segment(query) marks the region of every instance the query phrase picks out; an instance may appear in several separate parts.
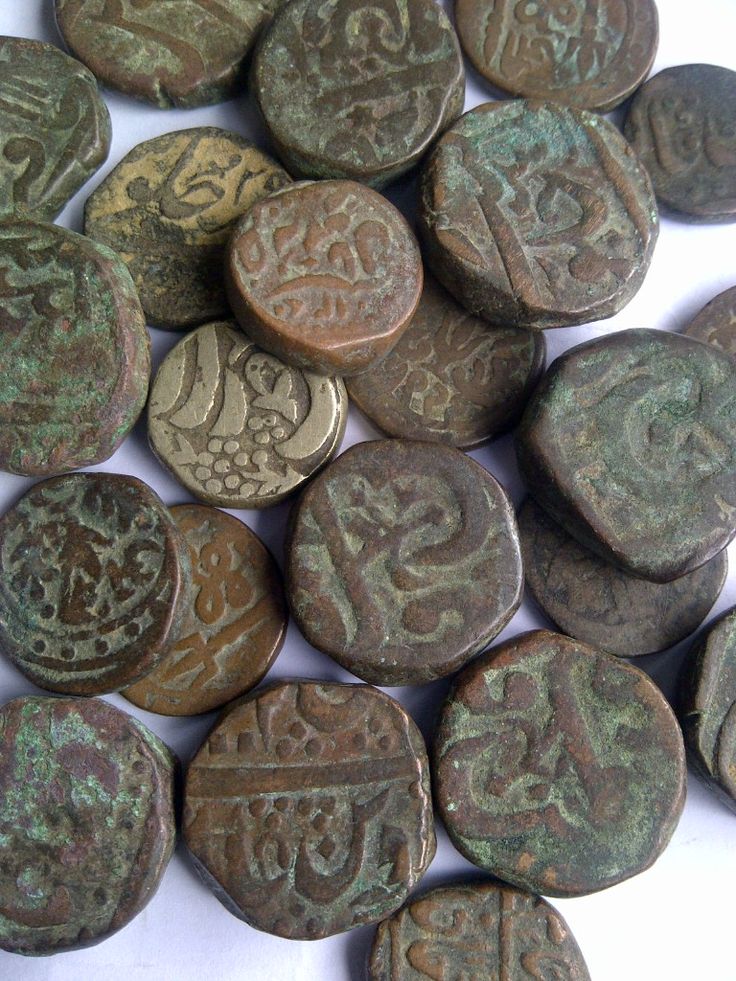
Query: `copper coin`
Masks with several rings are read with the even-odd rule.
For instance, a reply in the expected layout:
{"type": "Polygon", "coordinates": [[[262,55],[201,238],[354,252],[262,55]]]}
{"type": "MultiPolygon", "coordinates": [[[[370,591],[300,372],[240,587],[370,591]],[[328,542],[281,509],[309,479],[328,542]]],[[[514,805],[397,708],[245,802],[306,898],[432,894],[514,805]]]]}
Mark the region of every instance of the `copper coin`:
{"type": "Polygon", "coordinates": [[[493,477],[472,459],[450,446],[407,440],[379,440],[356,444],[334,461],[302,494],[292,512],[286,547],[287,598],[295,621],[310,643],[364,680],[381,685],[419,684],[450,674],[484,648],[508,623],[521,602],[522,572],[516,521],[507,495],[493,477]]]}
{"type": "Polygon", "coordinates": [[[150,711],[173,716],[195,715],[217,708],[254,687],[268,671],[282,647],[286,631],[287,615],[280,574],[272,557],[258,537],[245,525],[230,515],[213,508],[197,505],[181,505],[171,509],[171,515],[189,547],[193,574],[192,594],[180,630],[180,638],[154,670],[122,693],[134,704],[150,711]]]}
{"type": "Polygon", "coordinates": [[[381,919],[398,908],[421,877],[434,854],[435,842],[426,753],[420,732],[402,707],[387,695],[369,687],[292,680],[255,693],[225,713],[191,763],[186,777],[183,834],[198,869],[225,907],[255,928],[290,939],[317,939],[381,919]]]}
{"type": "Polygon", "coordinates": [[[705,306],[683,331],[686,335],[713,345],[718,349],[731,356],[736,356],[736,285],[719,294],[705,306]]]}
{"type": "Polygon", "coordinates": [[[679,820],[685,798],[685,760],[681,733],[669,705],[648,676],[632,665],[559,634],[534,630],[498,647],[477,659],[458,676],[441,712],[434,743],[436,803],[452,841],[465,857],[498,877],[530,891],[555,896],[580,896],[614,885],[648,868],[665,848],[679,820]]]}

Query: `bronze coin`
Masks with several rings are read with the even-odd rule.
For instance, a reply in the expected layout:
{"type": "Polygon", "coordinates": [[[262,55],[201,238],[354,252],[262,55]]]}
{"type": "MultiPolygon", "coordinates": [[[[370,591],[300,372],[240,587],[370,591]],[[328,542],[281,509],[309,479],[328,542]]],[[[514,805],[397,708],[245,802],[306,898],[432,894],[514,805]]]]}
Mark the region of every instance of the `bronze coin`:
{"type": "Polygon", "coordinates": [[[511,428],[518,420],[530,393],[544,367],[545,345],[542,333],[495,326],[468,314],[434,278],[426,273],[422,295],[410,325],[391,352],[377,366],[349,379],[346,384],[349,396],[375,425],[391,436],[445,442],[463,449],[474,448],[511,428]]]}
{"type": "Polygon", "coordinates": [[[578,0],[455,0],[455,16],[460,43],[475,69],[492,84],[516,96],[549,100],[586,109],[608,111],[626,99],[644,81],[652,66],[658,45],[658,16],[654,0],[606,0],[594,3],[578,0]]]}
{"type": "Polygon", "coordinates": [[[597,648],[624,657],[644,655],[669,648],[693,632],[704,620],[722,590],[728,570],[727,554],[725,549],[693,572],[667,583],[654,583],[632,576],[581,545],[529,497],[519,512],[518,521],[526,583],[532,596],[542,610],[563,633],[597,648]]]}
{"type": "Polygon", "coordinates": [[[705,306],[684,330],[684,334],[710,344],[732,357],[736,355],[736,285],[719,294],[705,306]]]}
{"type": "Polygon", "coordinates": [[[85,234],[117,251],[129,268],[149,324],[167,329],[186,328],[229,313],[222,271],[226,244],[236,222],[253,203],[290,182],[287,173],[251,142],[234,133],[210,126],[165,134],[144,142],[130,151],[88,198],[85,209],[85,234]]]}
{"type": "Polygon", "coordinates": [[[225,275],[231,305],[244,331],[260,346],[290,364],[323,374],[351,375],[368,368],[391,350],[410,321],[421,295],[423,272],[418,244],[401,213],[376,191],[351,181],[302,182],[285,188],[253,206],[237,225],[230,243],[225,275]]]}
{"type": "Polygon", "coordinates": [[[498,877],[528,890],[553,896],[579,896],[614,885],[648,868],[665,848],[679,820],[685,798],[685,760],[681,733],[669,705],[648,676],[632,665],[559,634],[534,630],[488,652],[461,671],[443,707],[434,740],[435,801],[452,841],[465,857],[498,877]]]}
{"type": "Polygon", "coordinates": [[[518,101],[487,103],[470,110],[442,136],[423,171],[419,219],[428,263],[443,284],[467,310],[499,324],[538,328],[569,326],[606,318],[620,310],[637,292],[648,268],[658,233],[657,209],[649,178],[629,146],[612,124],[589,112],[553,104],[518,101]]]}
{"type": "MultiPolygon", "coordinates": [[[[0,754],[0,832],[3,844],[3,860],[0,872],[0,949],[27,955],[50,954],[92,946],[123,927],[145,907],[157,889],[175,845],[174,758],[166,746],[141,723],[100,699],[27,696],[8,702],[0,711],[2,750],[0,754]]],[[[5,977],[18,977],[19,968],[5,977]]]]}
{"type": "Polygon", "coordinates": [[[736,219],[736,72],[718,66],[695,64],[666,68],[643,85],[632,101],[625,124],[625,133],[650,175],[658,201],[667,208],[687,218],[698,221],[731,221],[736,219]]]}
{"type": "Polygon", "coordinates": [[[225,713],[190,764],[186,779],[183,834],[199,871],[228,910],[257,929],[292,939],[317,939],[381,919],[398,908],[421,877],[434,855],[435,841],[426,753],[420,732],[402,707],[387,695],[367,686],[294,681],[281,683],[249,696],[225,713]]]}
{"type": "Polygon", "coordinates": [[[37,483],[0,519],[0,648],[32,682],[47,690],[83,695],[114,691],[137,681],[156,666],[178,635],[191,587],[191,567],[186,543],[158,496],[136,477],[96,472],[66,475],[37,483]]]}
{"type": "Polygon", "coordinates": [[[418,684],[451,674],[486,646],[508,623],[521,602],[522,571],[516,523],[507,495],[493,477],[471,458],[446,445],[406,440],[379,440],[356,444],[334,461],[301,495],[292,512],[286,547],[287,598],[295,621],[309,642],[365,681],[382,685],[418,684]]]}
{"type": "Polygon", "coordinates": [[[185,613],[178,640],[155,669],[123,693],[133,704],[150,711],[172,716],[196,715],[217,708],[254,687],[271,667],[283,645],[287,622],[287,614],[280,574],[272,557],[258,537],[245,525],[230,515],[213,508],[197,505],[181,505],[171,509],[171,515],[189,547],[193,576],[191,599],[185,613]]]}

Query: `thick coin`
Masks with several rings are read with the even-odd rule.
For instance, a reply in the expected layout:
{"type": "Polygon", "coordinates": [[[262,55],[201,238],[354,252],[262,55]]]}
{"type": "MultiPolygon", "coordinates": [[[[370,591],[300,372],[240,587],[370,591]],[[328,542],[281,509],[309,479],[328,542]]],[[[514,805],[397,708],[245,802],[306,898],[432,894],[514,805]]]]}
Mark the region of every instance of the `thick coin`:
{"type": "Polygon", "coordinates": [[[286,632],[287,614],[280,574],[272,557],[258,537],[244,524],[228,514],[213,508],[197,505],[183,505],[172,508],[171,513],[189,548],[193,575],[192,593],[180,631],[180,638],[157,667],[123,694],[134,704],[150,711],[173,716],[195,715],[217,708],[254,687],[268,671],[282,647],[286,632]]]}
{"type": "Polygon", "coordinates": [[[399,704],[383,693],[367,686],[297,681],[280,683],[249,697],[224,714],[190,765],[186,779],[183,833],[196,865],[219,899],[232,913],[258,929],[292,939],[317,939],[384,918],[402,904],[433,858],[435,846],[427,757],[420,731],[399,704]]]}
{"type": "Polygon", "coordinates": [[[130,685],[154,668],[178,636],[191,586],[191,566],[186,543],[158,496],[140,480],[124,475],[96,472],[67,475],[35,484],[0,520],[0,648],[32,682],[48,690],[81,695],[106,693],[130,685]]]}
{"type": "Polygon", "coordinates": [[[111,125],[108,110],[98,90],[96,79],[85,67],[50,44],[18,37],[0,37],[0,111],[2,115],[0,134],[0,214],[13,214],[52,221],[69,200],[107,159],[111,141],[111,125]]]}
{"type": "Polygon", "coordinates": [[[228,321],[205,325],[184,338],[167,356],[155,377],[148,408],[149,443],[161,461],[191,493],[209,503],[230,508],[255,508],[273,505],[293,492],[332,457],[342,440],[347,419],[347,396],[342,381],[293,368],[258,348],[228,321]]]}
{"type": "Polygon", "coordinates": [[[151,102],[162,108],[174,106],[186,108],[211,104],[230,98],[244,88],[244,62],[257,36],[282,0],[55,0],[56,17],[59,30],[71,52],[89,67],[103,85],[151,102]]]}
{"type": "Polygon", "coordinates": [[[643,85],[632,101],[626,121],[624,131],[650,175],[658,201],[667,208],[696,221],[730,221],[736,219],[736,72],[718,66],[695,64],[665,69],[643,85]]]}
{"type": "Polygon", "coordinates": [[[479,981],[531,981],[535,979],[558,979],[562,981],[590,981],[590,976],[578,946],[562,916],[541,898],[513,888],[488,882],[464,882],[435,888],[415,899],[379,925],[371,950],[368,974],[370,981],[446,981],[463,979],[479,981]]]}
{"type": "Polygon", "coordinates": [[[8,220],[0,225],[0,469],[31,476],[46,476],[102,462],[111,456],[135,424],[147,397],[150,372],[150,344],[137,294],[125,266],[112,251],[61,227],[24,220],[8,220]]]}
{"type": "Polygon", "coordinates": [[[693,572],[667,583],[654,583],[632,576],[581,545],[529,497],[519,512],[518,519],[525,578],[531,595],[544,612],[563,633],[590,645],[620,656],[630,657],[652,653],[669,648],[693,632],[704,620],[722,590],[728,570],[726,549],[693,572]]]}
{"type": "Polygon", "coordinates": [[[174,791],[175,759],[165,745],[139,722],[100,699],[24,697],[8,702],[0,711],[0,731],[3,749],[0,755],[0,831],[3,847],[0,869],[0,949],[28,955],[49,954],[92,946],[123,927],[145,907],[158,887],[175,844],[174,791]]]}
{"type": "Polygon", "coordinates": [[[423,275],[419,246],[401,213],[377,192],[351,181],[303,182],[280,190],[251,208],[235,228],[228,250],[226,278],[231,305],[245,332],[262,347],[288,363],[324,374],[350,375],[366,369],[388,353],[409,323],[421,295],[423,275]]]}
{"type": "Polygon", "coordinates": [[[589,112],[547,103],[512,101],[483,104],[469,111],[446,132],[431,155],[423,173],[419,220],[428,262],[437,276],[467,310],[499,324],[541,328],[568,326],[609,317],[622,308],[637,292],[648,268],[658,233],[657,209],[649,177],[614,125],[589,112]]]}
{"type": "Polygon", "coordinates": [[[237,134],[213,127],[203,127],[161,135],[136,146],[91,194],[85,207],[85,234],[117,251],[128,266],[150,325],[171,329],[189,327],[229,313],[223,278],[225,247],[237,219],[258,200],[290,182],[287,173],[253,144],[237,134]]]}
{"type": "Polygon", "coordinates": [[[517,459],[530,493],[568,532],[599,555],[635,575],[656,582],[669,582],[697,568],[722,550],[736,533],[736,362],[713,347],[675,333],[652,330],[628,330],[601,337],[571,349],[553,363],[531,399],[517,431],[517,459]]]}
{"type": "Polygon", "coordinates": [[[608,111],[626,99],[645,79],[653,63],[658,43],[658,17],[654,0],[552,0],[455,0],[456,25],[462,47],[477,71],[494,85],[517,96],[550,100],[582,108],[608,111]]]}
{"type": "Polygon", "coordinates": [[[705,306],[684,330],[685,334],[712,345],[730,356],[736,356],[736,285],[719,294],[705,306]]]}
{"type": "Polygon", "coordinates": [[[665,848],[676,826],[685,801],[685,760],[681,733],[669,705],[651,680],[637,667],[558,634],[534,630],[498,647],[477,659],[458,676],[441,712],[434,745],[436,802],[451,839],[463,856],[498,877],[530,891],[555,896],[580,896],[611,886],[648,868],[665,848]]]}
{"type": "Polygon", "coordinates": [[[506,626],[521,602],[522,568],[515,517],[505,491],[479,464],[451,446],[407,440],[379,440],[357,444],[339,457],[306,489],[293,508],[286,548],[287,597],[297,625],[311,644],[366,681],[382,685],[418,684],[451,674],[482,649],[506,626]]]}
{"type": "Polygon", "coordinates": [[[254,59],[253,86],[256,99],[278,153],[293,174],[319,178],[349,178],[380,187],[415,165],[437,136],[463,111],[465,72],[457,38],[442,6],[432,0],[379,0],[371,4],[355,4],[354,0],[294,0],[281,9],[260,43],[254,59]]]}
{"type": "Polygon", "coordinates": [[[465,449],[474,448],[511,428],[518,420],[531,391],[544,367],[545,345],[542,333],[494,326],[470,315],[430,276],[426,274],[422,296],[410,325],[391,352],[377,366],[349,379],[346,384],[349,396],[377,427],[392,436],[443,442],[465,449]]]}

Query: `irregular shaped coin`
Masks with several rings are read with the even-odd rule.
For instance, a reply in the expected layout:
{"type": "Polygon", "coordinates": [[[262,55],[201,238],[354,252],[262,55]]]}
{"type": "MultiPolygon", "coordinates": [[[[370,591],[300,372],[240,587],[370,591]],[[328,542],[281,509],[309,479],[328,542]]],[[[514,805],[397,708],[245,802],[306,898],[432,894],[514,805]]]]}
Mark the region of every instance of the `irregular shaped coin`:
{"type": "Polygon", "coordinates": [[[399,704],[379,690],[364,686],[293,680],[250,695],[225,713],[188,767],[185,790],[183,833],[197,868],[229,911],[256,928],[290,939],[317,939],[384,918],[400,906],[422,875],[434,855],[435,843],[426,751],[419,730],[399,704]]]}
{"type": "Polygon", "coordinates": [[[559,634],[533,630],[476,658],[457,678],[442,709],[434,740],[435,800],[452,841],[466,858],[502,879],[529,890],[554,896],[578,896],[614,885],[648,868],[665,848],[679,820],[685,798],[685,765],[682,735],[669,705],[648,676],[632,665],[559,634]]]}
{"type": "Polygon", "coordinates": [[[731,356],[736,356],[736,285],[719,294],[705,306],[684,330],[684,334],[713,345],[718,349],[731,356]]]}
{"type": "Polygon", "coordinates": [[[119,163],[87,200],[85,211],[85,234],[119,252],[130,270],[149,324],[173,330],[198,324],[229,313],[222,272],[225,248],[235,222],[252,204],[291,181],[287,174],[255,145],[236,134],[213,127],[202,127],[162,135],[138,145],[119,163]]]}
{"type": "Polygon", "coordinates": [[[141,723],[100,699],[24,697],[8,702],[0,711],[0,728],[3,750],[0,756],[0,833],[3,843],[3,861],[0,870],[0,949],[28,955],[50,954],[94,945],[123,927],[145,907],[158,887],[175,844],[174,786],[175,760],[168,748],[141,723]]]}

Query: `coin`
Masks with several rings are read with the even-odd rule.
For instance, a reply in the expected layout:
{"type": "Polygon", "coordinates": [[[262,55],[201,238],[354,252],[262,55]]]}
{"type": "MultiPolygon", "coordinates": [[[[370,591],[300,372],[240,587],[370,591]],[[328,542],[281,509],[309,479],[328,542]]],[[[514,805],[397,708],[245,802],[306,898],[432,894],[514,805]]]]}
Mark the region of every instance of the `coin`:
{"type": "Polygon", "coordinates": [[[705,306],[683,331],[686,335],[713,345],[718,349],[731,356],[736,355],[736,285],[719,294],[705,306]]]}
{"type": "Polygon", "coordinates": [[[226,244],[237,219],[255,202],[291,181],[286,172],[251,142],[234,133],[213,127],[201,127],[166,134],[144,142],[130,151],[88,198],[85,209],[85,234],[119,252],[130,270],[149,324],[170,329],[189,327],[229,313],[222,272],[226,244]]]}
{"type": "Polygon", "coordinates": [[[50,44],[25,38],[0,37],[0,107],[2,111],[2,130],[0,134],[0,213],[52,221],[69,200],[107,159],[111,141],[111,126],[109,112],[98,90],[96,79],[85,67],[50,44]]]}
{"type": "Polygon", "coordinates": [[[351,181],[303,182],[284,188],[253,206],[236,226],[229,247],[225,276],[231,305],[245,332],[258,344],[287,363],[323,374],[350,375],[369,368],[394,346],[413,315],[421,293],[423,274],[418,244],[401,213],[377,192],[351,181]]]}
{"type": "Polygon", "coordinates": [[[521,602],[522,570],[515,517],[505,491],[478,463],[450,446],[407,440],[377,440],[354,445],[334,461],[302,494],[292,511],[286,546],[287,598],[296,623],[309,642],[362,679],[381,685],[419,684],[450,674],[485,647],[509,621],[521,602]]]}
{"type": "Polygon", "coordinates": [[[140,480],[125,475],[96,472],[72,474],[37,483],[0,519],[0,648],[31,681],[48,690],[81,695],[107,693],[133,683],[155,667],[178,634],[191,588],[191,566],[185,542],[158,496],[140,480]]]}
{"type": "Polygon", "coordinates": [[[212,508],[198,505],[181,505],[171,509],[171,515],[189,547],[193,574],[192,598],[186,609],[178,640],[155,669],[123,693],[133,704],[153,712],[175,716],[200,714],[219,707],[255,686],[272,665],[283,645],[288,620],[280,574],[272,557],[258,537],[245,525],[230,515],[212,508]]]}
{"type": "Polygon", "coordinates": [[[183,834],[199,871],[229,911],[258,929],[290,939],[317,939],[381,919],[398,908],[421,877],[434,854],[435,842],[426,752],[419,730],[401,706],[387,695],[369,687],[292,680],[252,694],[223,715],[191,763],[186,777],[183,834]]]}
{"type": "Polygon", "coordinates": [[[454,846],[470,861],[521,888],[551,896],[579,896],[614,885],[648,868],[664,849],[676,827],[685,801],[685,764],[681,733],[669,705],[648,676],[632,665],[559,634],[533,630],[476,658],[456,679],[442,709],[434,740],[435,800],[454,846]]]}
{"type": "Polygon", "coordinates": [[[100,699],[25,696],[8,702],[0,711],[3,750],[0,756],[0,833],[3,843],[3,861],[0,870],[0,949],[28,955],[50,954],[94,945],[123,927],[145,907],[157,889],[175,845],[174,790],[174,758],[166,746],[141,723],[100,699]]]}
{"type": "Polygon", "coordinates": [[[614,125],[589,112],[553,104],[518,101],[487,103],[469,111],[442,136],[423,170],[419,219],[426,259],[433,272],[467,310],[498,324],[540,328],[568,326],[606,318],[620,310],[637,292],[647,271],[658,233],[657,208],[648,175],[614,125]]]}
{"type": "Polygon", "coordinates": [[[187,336],[168,354],[155,377],[148,408],[148,432],[152,448],[161,461],[191,493],[209,503],[230,508],[256,508],[276,504],[298,488],[333,456],[342,441],[347,418],[347,396],[342,381],[293,368],[258,348],[228,321],[205,325],[187,336]]]}

